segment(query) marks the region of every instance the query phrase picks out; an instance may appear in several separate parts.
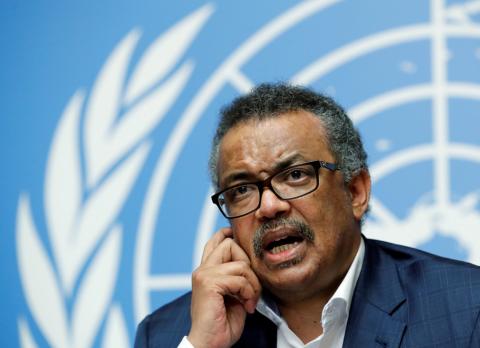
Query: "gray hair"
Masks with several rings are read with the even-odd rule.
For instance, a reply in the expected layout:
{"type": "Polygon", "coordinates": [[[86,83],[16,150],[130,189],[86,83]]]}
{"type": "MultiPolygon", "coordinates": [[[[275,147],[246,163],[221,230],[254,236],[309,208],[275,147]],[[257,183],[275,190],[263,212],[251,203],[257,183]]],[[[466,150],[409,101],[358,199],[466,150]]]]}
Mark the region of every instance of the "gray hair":
{"type": "Polygon", "coordinates": [[[340,167],[346,184],[362,170],[368,170],[366,154],[358,131],[342,107],[329,97],[315,92],[305,87],[295,86],[284,83],[262,84],[253,89],[250,93],[239,97],[221,110],[221,117],[213,140],[209,162],[209,169],[212,182],[215,188],[219,189],[218,173],[217,168],[218,163],[220,142],[228,131],[241,122],[245,122],[252,119],[261,120],[281,115],[289,112],[302,110],[312,113],[320,119],[326,131],[329,149],[340,167]]]}

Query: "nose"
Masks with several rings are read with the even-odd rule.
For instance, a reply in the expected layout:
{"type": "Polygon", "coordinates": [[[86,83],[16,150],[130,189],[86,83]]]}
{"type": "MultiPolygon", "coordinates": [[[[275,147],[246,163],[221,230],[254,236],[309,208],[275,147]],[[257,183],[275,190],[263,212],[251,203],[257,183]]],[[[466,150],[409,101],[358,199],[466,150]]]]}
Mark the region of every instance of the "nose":
{"type": "Polygon", "coordinates": [[[280,217],[286,214],[290,209],[290,203],[277,197],[274,192],[267,188],[265,188],[262,194],[260,207],[255,211],[256,218],[260,220],[271,219],[280,217]]]}

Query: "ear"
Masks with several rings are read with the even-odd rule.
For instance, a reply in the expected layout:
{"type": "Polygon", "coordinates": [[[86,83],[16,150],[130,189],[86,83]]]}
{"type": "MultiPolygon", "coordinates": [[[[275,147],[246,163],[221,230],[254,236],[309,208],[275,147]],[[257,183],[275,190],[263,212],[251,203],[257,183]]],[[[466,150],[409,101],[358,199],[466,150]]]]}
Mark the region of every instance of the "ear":
{"type": "Polygon", "coordinates": [[[370,197],[371,183],[370,175],[367,170],[363,170],[353,178],[348,185],[348,189],[351,197],[352,209],[354,216],[359,222],[367,211],[370,197]]]}

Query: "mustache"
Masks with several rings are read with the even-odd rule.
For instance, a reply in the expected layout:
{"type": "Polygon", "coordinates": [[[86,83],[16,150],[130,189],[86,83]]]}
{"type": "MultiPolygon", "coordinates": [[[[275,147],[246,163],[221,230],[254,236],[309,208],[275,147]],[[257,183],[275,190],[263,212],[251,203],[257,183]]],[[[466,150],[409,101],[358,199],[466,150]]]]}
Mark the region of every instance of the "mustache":
{"type": "Polygon", "coordinates": [[[255,256],[260,258],[263,254],[263,239],[266,233],[272,230],[283,227],[293,229],[297,231],[302,238],[309,242],[314,242],[314,233],[310,226],[304,222],[300,220],[293,218],[282,218],[284,217],[269,221],[263,224],[255,231],[253,239],[253,248],[255,256]]]}

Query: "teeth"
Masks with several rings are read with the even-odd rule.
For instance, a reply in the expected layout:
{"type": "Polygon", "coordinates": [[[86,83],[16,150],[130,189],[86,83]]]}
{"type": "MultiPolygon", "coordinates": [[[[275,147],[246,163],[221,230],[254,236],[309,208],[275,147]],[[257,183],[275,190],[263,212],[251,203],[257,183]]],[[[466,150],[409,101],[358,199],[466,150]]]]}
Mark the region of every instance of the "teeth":
{"type": "Polygon", "coordinates": [[[274,247],[270,252],[273,254],[276,254],[287,250],[293,247],[299,243],[297,242],[293,242],[295,243],[287,244],[283,245],[274,247]]]}

